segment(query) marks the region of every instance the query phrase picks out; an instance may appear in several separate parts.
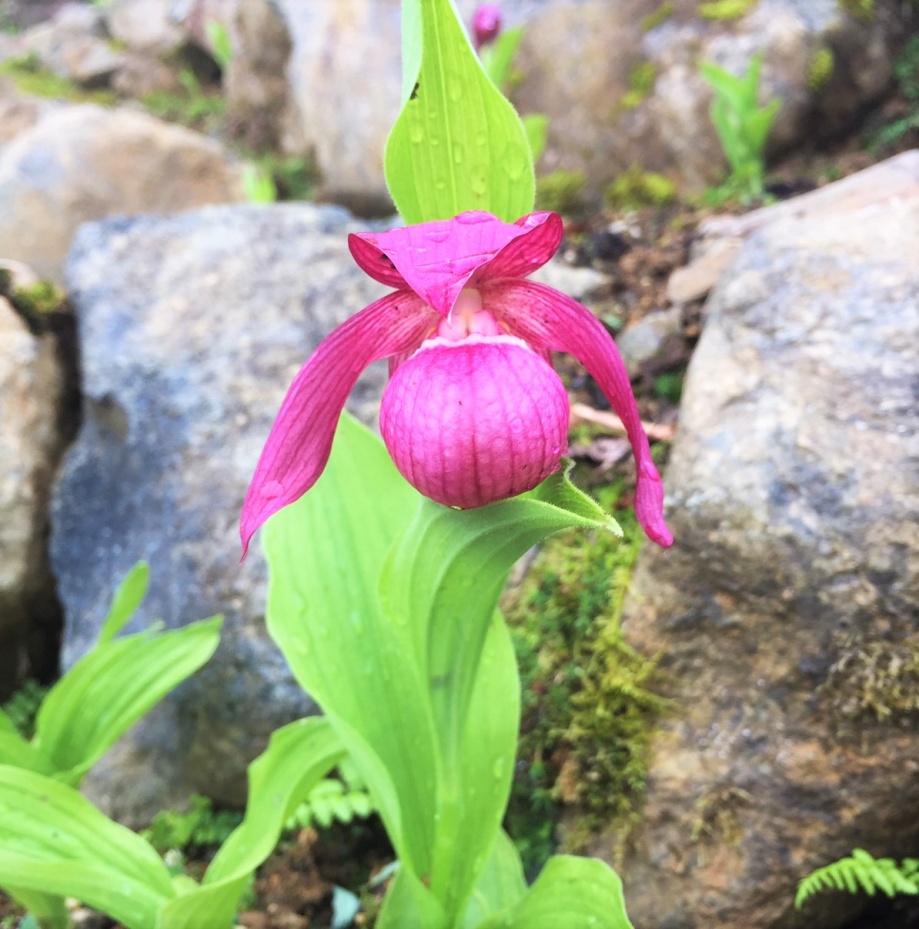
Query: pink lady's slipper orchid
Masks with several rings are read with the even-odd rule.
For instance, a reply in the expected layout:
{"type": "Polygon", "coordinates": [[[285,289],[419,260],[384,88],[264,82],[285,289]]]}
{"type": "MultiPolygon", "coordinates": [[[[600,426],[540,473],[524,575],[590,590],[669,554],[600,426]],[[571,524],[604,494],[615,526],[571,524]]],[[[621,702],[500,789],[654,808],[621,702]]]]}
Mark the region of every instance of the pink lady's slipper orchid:
{"type": "Polygon", "coordinates": [[[484,46],[494,41],[500,32],[502,25],[502,16],[499,7],[493,3],[483,3],[478,6],[474,12],[472,20],[472,33],[474,46],[477,52],[484,46]]]}
{"type": "Polygon", "coordinates": [[[663,490],[638,414],[630,382],[615,343],[591,311],[552,288],[525,279],[552,257],[562,240],[562,220],[556,213],[531,213],[511,225],[486,212],[467,212],[452,219],[348,237],[351,253],[365,273],[395,290],[347,320],[327,337],[297,375],[286,396],[258,464],[242,511],[241,532],[244,549],[255,531],[267,518],[311,489],[327,463],[339,415],[360,373],[373,361],[388,357],[391,371],[380,409],[380,432],[398,469],[421,493],[444,505],[469,508],[514,496],[532,488],[557,469],[567,449],[569,406],[566,391],[550,364],[550,351],[567,351],[580,359],[605,393],[626,428],[637,463],[636,514],[648,537],[664,547],[673,542],[662,515],[663,490]]]}

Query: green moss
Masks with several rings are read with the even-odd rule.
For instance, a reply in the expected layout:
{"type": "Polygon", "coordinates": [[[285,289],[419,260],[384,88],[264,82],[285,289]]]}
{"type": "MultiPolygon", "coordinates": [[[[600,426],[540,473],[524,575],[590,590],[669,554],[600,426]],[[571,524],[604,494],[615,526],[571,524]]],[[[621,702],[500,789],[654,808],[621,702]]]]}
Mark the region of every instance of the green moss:
{"type": "Polygon", "coordinates": [[[255,155],[252,159],[259,171],[271,178],[276,190],[278,200],[313,200],[317,175],[315,167],[302,157],[288,157],[272,152],[255,155]]]}
{"type": "Polygon", "coordinates": [[[51,281],[41,281],[31,286],[14,289],[12,274],[7,270],[0,267],[0,296],[5,297],[19,315],[23,317],[33,333],[47,331],[49,319],[52,315],[66,309],[66,296],[51,281]]]}
{"type": "Polygon", "coordinates": [[[536,187],[536,207],[540,210],[547,210],[567,214],[579,212],[584,206],[584,189],[587,175],[582,171],[573,171],[557,170],[537,178],[536,187]]]}
{"type": "Polygon", "coordinates": [[[204,89],[190,67],[184,67],[178,75],[182,90],[175,92],[159,90],[146,95],[141,102],[154,115],[162,119],[198,129],[207,128],[209,124],[222,120],[226,112],[226,99],[218,93],[204,89]]]}
{"type": "Polygon", "coordinates": [[[855,18],[864,21],[869,21],[874,17],[875,11],[875,5],[874,0],[837,0],[839,8],[850,14],[855,18]]]}
{"type": "Polygon", "coordinates": [[[672,0],[663,3],[655,10],[641,19],[641,27],[643,31],[650,31],[667,21],[675,13],[675,7],[672,0]]]}
{"type": "Polygon", "coordinates": [[[653,88],[657,77],[656,67],[653,62],[647,61],[635,66],[629,74],[629,91],[620,99],[620,105],[625,109],[635,109],[647,97],[653,88]]]}
{"type": "MultiPolygon", "coordinates": [[[[581,833],[612,824],[625,838],[637,820],[645,782],[645,755],[659,715],[667,703],[654,693],[655,664],[627,645],[620,632],[620,612],[643,537],[630,509],[620,517],[627,540],[620,542],[605,534],[563,533],[548,541],[537,556],[523,584],[507,593],[503,604],[518,655],[522,685],[523,710],[517,772],[507,823],[531,874],[552,851],[553,815],[562,803],[575,805],[581,812],[581,833]]],[[[615,491],[609,488],[599,495],[609,505],[615,491]]]]}
{"type": "Polygon", "coordinates": [[[74,83],[43,68],[34,53],[25,56],[10,58],[0,64],[0,73],[9,75],[20,92],[36,96],[79,102],[87,102],[105,106],[114,106],[117,98],[113,92],[106,90],[86,91],[74,83]]]}
{"type": "Polygon", "coordinates": [[[852,724],[873,720],[898,725],[915,725],[919,720],[919,634],[914,634],[897,643],[851,639],[844,643],[839,658],[829,669],[826,680],[819,689],[819,693],[838,725],[841,734],[852,724]]]}
{"type": "Polygon", "coordinates": [[[812,91],[817,91],[825,85],[832,75],[835,65],[833,52],[829,48],[821,47],[815,51],[810,60],[808,67],[808,85],[812,91]]]}
{"type": "Polygon", "coordinates": [[[714,20],[728,20],[737,19],[747,14],[756,6],[759,0],[710,0],[710,2],[701,3],[699,7],[699,15],[705,19],[714,20]]]}
{"type": "Polygon", "coordinates": [[[732,786],[723,786],[714,788],[702,796],[694,806],[695,815],[690,834],[690,842],[699,843],[709,841],[723,845],[733,845],[739,842],[743,834],[740,816],[741,808],[752,806],[752,797],[746,790],[732,786]]]}
{"type": "Polygon", "coordinates": [[[643,171],[637,166],[632,166],[618,177],[605,189],[604,198],[607,205],[612,208],[634,209],[646,206],[662,206],[672,201],[676,192],[674,183],[661,174],[643,171]]]}

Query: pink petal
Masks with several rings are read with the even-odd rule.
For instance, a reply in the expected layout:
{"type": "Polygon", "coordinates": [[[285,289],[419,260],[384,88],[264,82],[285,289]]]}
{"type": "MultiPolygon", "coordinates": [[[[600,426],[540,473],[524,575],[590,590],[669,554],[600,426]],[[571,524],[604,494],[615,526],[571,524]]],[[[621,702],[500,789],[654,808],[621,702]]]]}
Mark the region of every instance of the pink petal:
{"type": "Polygon", "coordinates": [[[258,463],[243,506],[240,529],[245,558],[251,536],[271,515],[300,497],[316,482],[327,463],[337,422],[348,396],[361,372],[373,361],[417,347],[436,324],[437,319],[414,294],[400,291],[376,301],[338,327],[324,339],[294,379],[283,402],[258,463]]]}
{"type": "Polygon", "coordinates": [[[511,225],[486,212],[470,211],[448,220],[437,221],[389,230],[381,233],[360,233],[349,237],[349,246],[356,262],[371,277],[390,286],[407,286],[443,316],[448,315],[463,287],[474,277],[476,282],[502,277],[528,274],[551,257],[561,239],[561,219],[554,213],[532,213],[511,225]]]}
{"type": "Polygon", "coordinates": [[[483,266],[473,280],[473,284],[482,284],[502,278],[516,278],[525,277],[548,262],[558,249],[563,235],[563,221],[557,213],[547,212],[535,212],[521,218],[515,223],[526,231],[511,241],[487,264],[483,266]]]}
{"type": "Polygon", "coordinates": [[[536,348],[568,352],[580,360],[597,382],[626,428],[636,461],[637,479],[635,502],[636,516],[649,538],[664,547],[669,547],[674,539],[663,518],[663,486],[651,456],[648,440],[642,428],[630,381],[617,347],[598,319],[585,307],[554,289],[531,281],[506,280],[482,288],[483,303],[515,334],[536,348]]]}

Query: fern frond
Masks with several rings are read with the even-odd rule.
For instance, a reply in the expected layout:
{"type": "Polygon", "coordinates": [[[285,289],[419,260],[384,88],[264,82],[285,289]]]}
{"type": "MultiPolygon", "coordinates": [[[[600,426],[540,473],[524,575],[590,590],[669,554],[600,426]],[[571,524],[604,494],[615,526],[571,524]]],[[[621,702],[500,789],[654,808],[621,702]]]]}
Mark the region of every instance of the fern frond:
{"type": "Polygon", "coordinates": [[[795,908],[800,908],[805,901],[823,890],[834,889],[854,894],[861,891],[871,896],[880,891],[890,898],[900,894],[919,895],[919,859],[905,859],[901,865],[891,858],[877,859],[863,849],[854,849],[852,855],[815,870],[799,883],[795,900],[795,908]]]}
{"type": "Polygon", "coordinates": [[[321,828],[328,828],[336,821],[346,824],[351,823],[355,817],[365,819],[374,812],[374,806],[358,775],[349,773],[342,773],[343,780],[332,778],[321,780],[310,793],[307,800],[301,804],[292,814],[285,827],[289,831],[315,825],[321,828]]]}

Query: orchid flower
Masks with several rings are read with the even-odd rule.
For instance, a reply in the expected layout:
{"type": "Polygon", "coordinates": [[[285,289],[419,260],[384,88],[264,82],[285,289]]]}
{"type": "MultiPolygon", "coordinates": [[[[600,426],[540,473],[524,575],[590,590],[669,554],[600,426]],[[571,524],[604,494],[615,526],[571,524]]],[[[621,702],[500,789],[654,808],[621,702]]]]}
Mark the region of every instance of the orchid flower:
{"type": "Polygon", "coordinates": [[[474,46],[477,52],[484,46],[494,41],[500,32],[502,24],[502,16],[498,5],[493,3],[483,3],[478,6],[474,12],[472,20],[472,34],[474,46]]]}
{"type": "Polygon", "coordinates": [[[559,214],[537,211],[509,224],[486,212],[473,211],[449,219],[348,237],[355,262],[373,279],[395,289],[343,323],[323,341],[292,382],[260,458],[243,507],[241,525],[243,548],[264,520],[308,491],[320,476],[328,460],[338,419],[358,376],[374,360],[389,358],[390,379],[382,397],[379,429],[398,470],[421,493],[446,506],[472,508],[526,492],[557,470],[566,451],[570,410],[565,388],[549,362],[551,351],[569,351],[586,366],[625,425],[637,464],[636,514],[647,535],[663,547],[673,543],[662,514],[663,490],[639,417],[629,379],[615,343],[597,318],[584,306],[552,288],[525,278],[554,255],[564,232],[559,214]]]}

